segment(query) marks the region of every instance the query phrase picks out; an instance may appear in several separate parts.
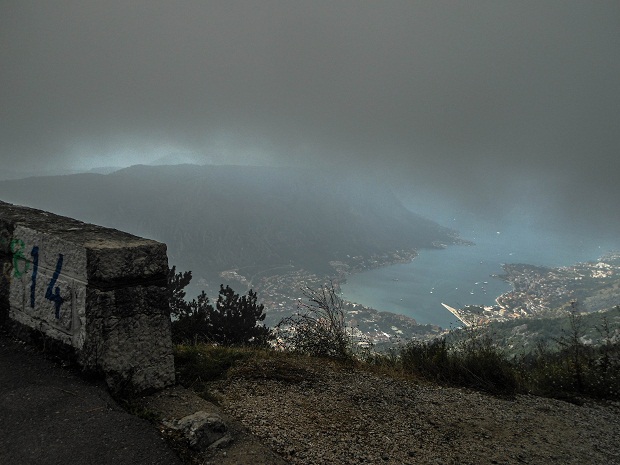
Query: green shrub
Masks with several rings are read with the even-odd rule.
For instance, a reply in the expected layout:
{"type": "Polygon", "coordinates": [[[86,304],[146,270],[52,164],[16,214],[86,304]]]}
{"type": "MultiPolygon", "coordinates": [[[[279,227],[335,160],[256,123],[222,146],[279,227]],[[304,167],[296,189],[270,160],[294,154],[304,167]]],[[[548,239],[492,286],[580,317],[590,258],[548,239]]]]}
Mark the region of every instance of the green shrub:
{"type": "Polygon", "coordinates": [[[356,351],[358,339],[353,333],[353,329],[346,325],[342,299],[337,294],[335,288],[331,285],[315,289],[307,288],[302,291],[310,303],[299,303],[299,310],[298,314],[284,319],[275,327],[280,331],[283,344],[286,349],[313,356],[341,359],[352,359],[356,351]]]}
{"type": "Polygon", "coordinates": [[[577,306],[574,301],[568,311],[568,324],[562,331],[562,336],[554,339],[558,348],[552,352],[546,345],[539,344],[537,350],[519,359],[517,363],[522,382],[528,391],[536,394],[573,400],[583,397],[610,399],[620,399],[620,343],[615,340],[606,317],[598,330],[601,339],[595,343],[589,344],[584,343],[585,329],[582,316],[577,310],[577,306]]]}
{"type": "Polygon", "coordinates": [[[479,389],[493,393],[513,393],[517,391],[518,387],[516,372],[504,355],[494,344],[489,336],[474,330],[469,330],[468,337],[458,343],[448,343],[445,337],[425,342],[412,341],[403,346],[400,351],[400,358],[404,370],[409,371],[431,380],[442,383],[479,389]]]}
{"type": "Polygon", "coordinates": [[[177,381],[186,386],[190,386],[215,380],[220,378],[238,361],[249,357],[253,352],[244,348],[228,347],[221,347],[206,344],[198,343],[199,344],[177,345],[174,352],[175,360],[175,365],[178,377],[177,381]]]}
{"type": "Polygon", "coordinates": [[[579,351],[579,360],[575,361],[575,349],[568,347],[555,352],[547,351],[541,354],[529,354],[519,359],[516,364],[525,389],[534,394],[565,399],[574,399],[585,397],[604,399],[620,399],[620,346],[617,342],[595,346],[582,346],[579,351]]]}

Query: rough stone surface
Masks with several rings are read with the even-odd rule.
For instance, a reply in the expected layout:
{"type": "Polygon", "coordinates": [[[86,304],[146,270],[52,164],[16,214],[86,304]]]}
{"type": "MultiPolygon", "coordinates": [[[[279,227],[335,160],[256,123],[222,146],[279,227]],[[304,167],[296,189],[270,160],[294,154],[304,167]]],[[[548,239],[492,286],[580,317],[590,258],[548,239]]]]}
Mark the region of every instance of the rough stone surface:
{"type": "Polygon", "coordinates": [[[216,413],[201,411],[195,413],[184,417],[180,419],[166,424],[168,427],[182,431],[188,441],[189,446],[194,449],[200,451],[204,451],[208,448],[231,441],[231,437],[227,433],[228,429],[222,418],[216,413]]]}
{"type": "Polygon", "coordinates": [[[228,378],[213,385],[210,395],[218,397],[225,413],[236,419],[290,464],[436,464],[570,464],[579,465],[620,464],[620,404],[611,402],[573,404],[557,400],[524,395],[519,395],[511,399],[499,398],[475,391],[412,382],[355,370],[333,369],[332,364],[324,361],[304,362],[303,368],[293,367],[296,377],[272,376],[268,360],[261,367],[253,360],[253,366],[230,373],[228,378]]]}
{"type": "Polygon", "coordinates": [[[264,444],[237,421],[226,414],[216,405],[200,397],[192,390],[176,385],[150,395],[142,397],[138,400],[138,404],[146,411],[151,412],[161,419],[161,430],[168,440],[183,458],[185,463],[206,465],[210,464],[225,465],[238,465],[242,464],[263,465],[283,465],[286,461],[264,444]],[[189,444],[189,438],[177,429],[171,428],[170,425],[199,411],[205,412],[209,416],[217,416],[226,424],[227,434],[203,450],[192,449],[189,444]]]}
{"type": "Polygon", "coordinates": [[[105,291],[90,288],[87,293],[87,310],[88,320],[85,344],[80,354],[81,361],[86,366],[96,366],[102,368],[109,386],[114,390],[123,391],[128,381],[137,386],[163,387],[174,383],[174,364],[170,334],[170,320],[167,311],[162,311],[162,304],[167,302],[166,289],[160,286],[134,286],[105,291]]]}
{"type": "Polygon", "coordinates": [[[103,371],[110,386],[115,390],[133,390],[158,389],[174,383],[174,370],[166,289],[168,265],[165,244],[38,210],[0,202],[0,263],[2,274],[0,281],[0,323],[11,321],[39,332],[76,350],[79,362],[85,367],[103,371]]]}

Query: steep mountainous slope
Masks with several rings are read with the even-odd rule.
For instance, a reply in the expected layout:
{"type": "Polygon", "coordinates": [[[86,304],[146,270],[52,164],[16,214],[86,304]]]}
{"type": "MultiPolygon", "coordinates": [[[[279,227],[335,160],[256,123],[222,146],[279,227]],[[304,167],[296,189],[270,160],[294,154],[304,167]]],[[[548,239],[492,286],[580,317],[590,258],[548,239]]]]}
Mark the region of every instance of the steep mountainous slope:
{"type": "Polygon", "coordinates": [[[343,173],[338,174],[287,168],[243,166],[201,166],[197,165],[151,166],[137,165],[108,174],[82,174],[30,178],[0,182],[0,199],[50,211],[159,240],[168,243],[170,262],[203,275],[226,269],[254,266],[262,269],[290,264],[317,272],[326,271],[328,262],[356,255],[366,255],[405,248],[430,247],[434,241],[450,242],[454,232],[407,210],[390,191],[369,180],[354,179],[343,173]]]}

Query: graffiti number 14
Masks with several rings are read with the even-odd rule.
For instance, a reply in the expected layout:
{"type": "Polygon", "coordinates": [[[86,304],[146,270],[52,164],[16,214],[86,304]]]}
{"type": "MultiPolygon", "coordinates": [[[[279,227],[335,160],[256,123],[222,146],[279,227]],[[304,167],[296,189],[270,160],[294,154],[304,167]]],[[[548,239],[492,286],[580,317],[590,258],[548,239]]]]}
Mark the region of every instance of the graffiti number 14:
{"type": "MultiPolygon", "coordinates": [[[[49,283],[46,290],[45,297],[48,300],[54,303],[55,307],[55,315],[56,319],[60,319],[60,309],[64,300],[60,294],[60,289],[57,285],[55,288],[56,283],[61,271],[64,259],[63,254],[59,254],[55,270],[49,283]]],[[[39,249],[36,245],[31,251],[31,255],[33,259],[33,271],[31,279],[30,298],[30,305],[33,309],[35,305],[35,292],[38,270],[39,249]]]]}
{"type": "Polygon", "coordinates": [[[60,295],[60,288],[56,287],[54,288],[62,267],[63,261],[63,254],[59,254],[59,256],[54,273],[46,291],[45,298],[55,303],[55,315],[56,319],[60,319],[60,308],[64,300],[60,295]]]}

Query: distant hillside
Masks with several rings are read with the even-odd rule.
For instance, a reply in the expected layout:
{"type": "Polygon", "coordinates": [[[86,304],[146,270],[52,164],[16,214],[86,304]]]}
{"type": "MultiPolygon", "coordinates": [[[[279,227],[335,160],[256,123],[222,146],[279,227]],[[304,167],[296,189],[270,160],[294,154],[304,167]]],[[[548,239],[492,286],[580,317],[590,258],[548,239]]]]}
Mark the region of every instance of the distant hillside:
{"type": "Polygon", "coordinates": [[[326,270],[328,261],[355,255],[362,255],[404,248],[430,247],[434,241],[450,242],[453,232],[407,210],[391,192],[372,183],[335,174],[271,167],[178,165],[174,166],[150,166],[138,165],[108,174],[83,174],[42,177],[0,182],[0,200],[31,206],[163,241],[168,243],[170,262],[199,275],[236,267],[257,266],[266,268],[290,263],[314,271],[326,270]]]}
{"type": "MultiPolygon", "coordinates": [[[[69,174],[77,174],[85,172],[82,170],[69,170],[61,168],[51,171],[49,169],[34,167],[30,169],[14,170],[3,168],[0,172],[0,181],[15,180],[21,180],[25,178],[38,177],[61,176],[69,174]]],[[[103,166],[90,169],[88,172],[90,173],[107,174],[122,169],[122,167],[103,166]]]]}

